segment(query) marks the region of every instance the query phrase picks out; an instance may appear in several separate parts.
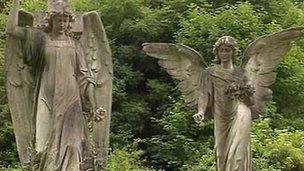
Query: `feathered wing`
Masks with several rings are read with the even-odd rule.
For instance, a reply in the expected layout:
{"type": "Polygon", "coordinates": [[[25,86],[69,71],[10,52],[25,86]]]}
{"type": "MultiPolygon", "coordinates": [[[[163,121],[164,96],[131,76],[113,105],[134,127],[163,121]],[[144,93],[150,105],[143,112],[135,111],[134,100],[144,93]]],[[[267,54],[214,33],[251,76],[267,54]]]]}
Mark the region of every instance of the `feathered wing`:
{"type": "MultiPolygon", "coordinates": [[[[6,55],[5,59],[6,69],[6,87],[10,109],[16,141],[18,151],[20,160],[23,165],[30,162],[30,149],[34,141],[35,133],[35,123],[33,107],[34,103],[35,95],[35,85],[34,76],[30,73],[30,68],[24,61],[24,55],[26,55],[24,52],[24,41],[14,37],[8,35],[7,42],[6,55]]],[[[33,22],[34,18],[32,14],[24,11],[19,11],[19,18],[18,25],[22,27],[33,26],[33,22]]]]}
{"type": "Polygon", "coordinates": [[[297,27],[288,29],[269,35],[260,37],[251,44],[249,46],[244,53],[244,57],[242,62],[241,67],[246,69],[249,81],[254,87],[256,92],[254,94],[254,104],[251,108],[252,116],[255,117],[265,112],[265,102],[266,102],[272,99],[272,90],[268,87],[275,82],[276,78],[276,69],[286,53],[290,50],[292,41],[299,37],[304,27],[297,27]]]}
{"type": "Polygon", "coordinates": [[[203,84],[204,71],[207,66],[202,56],[198,52],[191,48],[187,46],[178,44],[164,43],[143,43],[143,50],[149,55],[158,59],[159,59],[158,64],[162,67],[175,79],[180,80],[179,86],[178,86],[182,94],[186,96],[186,102],[189,106],[193,106],[197,105],[199,97],[206,93],[205,88],[203,84]]]}
{"type": "MultiPolygon", "coordinates": [[[[104,167],[107,156],[108,151],[109,135],[111,114],[112,94],[112,89],[113,69],[112,58],[109,44],[106,35],[104,27],[97,12],[93,11],[95,12],[90,12],[83,15],[83,22],[84,28],[82,36],[80,40],[85,52],[86,62],[96,84],[94,92],[97,107],[102,107],[106,112],[106,117],[100,122],[93,122],[93,140],[94,142],[96,159],[98,167],[104,167]]],[[[96,169],[100,171],[100,168],[96,169]]]]}

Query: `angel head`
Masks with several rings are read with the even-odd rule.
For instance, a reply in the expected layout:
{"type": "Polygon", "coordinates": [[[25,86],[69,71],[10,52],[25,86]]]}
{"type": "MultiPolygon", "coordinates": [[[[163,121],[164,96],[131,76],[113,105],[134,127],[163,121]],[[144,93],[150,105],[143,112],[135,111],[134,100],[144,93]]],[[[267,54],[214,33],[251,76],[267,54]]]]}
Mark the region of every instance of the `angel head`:
{"type": "Polygon", "coordinates": [[[48,9],[48,10],[45,17],[46,24],[44,28],[45,31],[48,32],[64,33],[67,34],[70,32],[71,27],[71,23],[75,21],[75,17],[74,16],[69,10],[67,2],[60,0],[53,2],[48,9]]]}
{"type": "Polygon", "coordinates": [[[228,36],[224,36],[220,38],[219,38],[217,42],[214,45],[213,52],[215,56],[215,60],[213,60],[217,63],[224,62],[230,61],[228,60],[233,60],[233,59],[236,54],[238,50],[237,44],[235,39],[232,37],[228,36]]]}

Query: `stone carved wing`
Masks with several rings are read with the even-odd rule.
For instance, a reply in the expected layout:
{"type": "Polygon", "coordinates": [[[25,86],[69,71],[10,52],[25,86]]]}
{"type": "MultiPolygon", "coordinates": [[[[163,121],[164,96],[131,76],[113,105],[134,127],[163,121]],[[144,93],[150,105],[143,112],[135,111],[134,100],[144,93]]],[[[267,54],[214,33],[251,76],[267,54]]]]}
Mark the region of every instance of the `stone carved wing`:
{"type": "MultiPolygon", "coordinates": [[[[34,76],[31,72],[31,67],[26,64],[24,60],[26,54],[24,51],[26,47],[25,41],[15,37],[8,35],[7,39],[5,59],[6,79],[6,87],[10,109],[16,140],[17,147],[19,155],[22,165],[24,165],[30,161],[30,149],[35,138],[35,119],[33,108],[34,110],[35,92],[35,82],[34,76]]],[[[24,11],[19,11],[19,17],[18,25],[21,27],[25,27],[27,26],[32,27],[34,18],[32,14],[24,11]]]]}
{"type": "Polygon", "coordinates": [[[102,166],[105,162],[108,150],[108,145],[111,113],[112,95],[112,89],[113,69],[112,58],[109,44],[106,35],[105,30],[100,17],[97,12],[93,11],[83,15],[83,23],[84,29],[80,41],[84,49],[85,56],[89,71],[93,77],[93,79],[96,84],[94,91],[95,99],[97,107],[102,107],[106,112],[106,117],[102,121],[93,123],[93,138],[95,150],[97,165],[102,166]]]}
{"type": "Polygon", "coordinates": [[[178,86],[182,94],[186,96],[186,102],[189,106],[193,106],[197,105],[198,98],[205,92],[202,82],[204,75],[204,71],[207,66],[202,56],[198,52],[191,48],[187,46],[178,44],[164,43],[143,43],[143,49],[148,55],[159,59],[158,64],[162,67],[175,79],[179,80],[180,82],[178,86]]]}
{"type": "Polygon", "coordinates": [[[265,102],[272,99],[272,90],[268,87],[275,82],[276,78],[276,70],[279,64],[288,51],[290,50],[292,41],[299,37],[304,27],[297,27],[288,29],[269,35],[263,36],[257,39],[249,45],[244,54],[244,57],[240,67],[244,68],[247,72],[247,76],[249,77],[249,81],[254,87],[256,92],[254,94],[254,104],[251,108],[252,116],[255,117],[265,112],[265,102]]]}

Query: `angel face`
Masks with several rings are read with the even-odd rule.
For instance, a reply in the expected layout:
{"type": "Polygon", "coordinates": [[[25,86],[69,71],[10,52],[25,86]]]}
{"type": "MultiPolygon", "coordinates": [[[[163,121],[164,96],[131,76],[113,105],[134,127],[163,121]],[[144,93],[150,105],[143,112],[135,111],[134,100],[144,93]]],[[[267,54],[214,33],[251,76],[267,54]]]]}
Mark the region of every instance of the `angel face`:
{"type": "Polygon", "coordinates": [[[221,45],[218,49],[217,53],[218,57],[221,62],[228,62],[233,60],[234,52],[234,48],[230,46],[228,46],[224,44],[225,45],[221,45]]]}
{"type": "Polygon", "coordinates": [[[54,15],[52,18],[52,31],[56,33],[63,34],[64,34],[65,31],[69,29],[70,25],[68,24],[70,24],[69,20],[69,16],[65,15],[63,15],[57,14],[59,15],[54,15]]]}
{"type": "Polygon", "coordinates": [[[220,63],[224,62],[225,63],[229,62],[233,62],[233,58],[238,50],[236,41],[233,37],[229,36],[224,36],[220,38],[219,38],[217,42],[214,45],[213,52],[215,55],[215,61],[220,63]]]}

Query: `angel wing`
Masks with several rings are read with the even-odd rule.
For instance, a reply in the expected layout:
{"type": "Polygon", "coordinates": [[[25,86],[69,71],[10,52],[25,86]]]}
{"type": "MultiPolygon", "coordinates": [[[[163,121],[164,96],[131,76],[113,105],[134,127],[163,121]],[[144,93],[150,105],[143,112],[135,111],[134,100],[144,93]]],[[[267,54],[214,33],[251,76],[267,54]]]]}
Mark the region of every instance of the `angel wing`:
{"type": "Polygon", "coordinates": [[[180,81],[179,86],[180,91],[186,96],[186,102],[189,106],[193,106],[197,105],[199,96],[204,95],[204,88],[202,83],[203,75],[204,71],[207,66],[202,56],[198,52],[191,48],[187,46],[178,44],[162,43],[143,43],[143,50],[149,55],[158,59],[159,59],[158,64],[165,69],[174,78],[180,81]]]}
{"type": "Polygon", "coordinates": [[[276,73],[275,71],[278,65],[291,47],[291,42],[300,36],[303,29],[303,27],[297,27],[284,30],[267,36],[263,36],[259,38],[249,45],[244,54],[243,60],[241,64],[241,68],[245,68],[247,72],[247,76],[249,77],[249,82],[255,87],[254,100],[254,106],[251,107],[252,115],[254,118],[261,114],[265,112],[265,102],[272,99],[272,90],[268,87],[275,82],[276,78],[276,73]]]}
{"type": "MultiPolygon", "coordinates": [[[[6,87],[10,109],[16,141],[18,151],[20,160],[23,166],[24,165],[30,162],[30,149],[35,138],[35,133],[34,114],[33,109],[35,93],[35,83],[33,75],[30,72],[30,67],[24,63],[23,57],[24,53],[23,51],[24,49],[24,42],[17,38],[8,35],[7,40],[7,45],[5,58],[6,70],[6,87]]],[[[18,19],[19,17],[18,25],[22,27],[31,26],[32,28],[34,19],[33,14],[20,10],[18,19]]]]}
{"type": "Polygon", "coordinates": [[[112,92],[113,67],[111,53],[109,45],[103,25],[97,12],[93,11],[95,12],[90,12],[83,15],[83,21],[84,29],[80,41],[83,47],[85,52],[86,60],[89,69],[96,83],[95,92],[95,99],[98,107],[102,107],[106,112],[106,117],[100,122],[94,122],[93,129],[93,138],[95,150],[94,152],[96,157],[95,161],[97,162],[98,168],[95,170],[100,170],[100,168],[104,167],[106,160],[108,151],[109,137],[110,122],[111,114],[112,92]]]}

